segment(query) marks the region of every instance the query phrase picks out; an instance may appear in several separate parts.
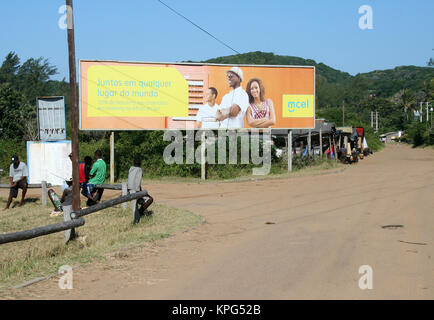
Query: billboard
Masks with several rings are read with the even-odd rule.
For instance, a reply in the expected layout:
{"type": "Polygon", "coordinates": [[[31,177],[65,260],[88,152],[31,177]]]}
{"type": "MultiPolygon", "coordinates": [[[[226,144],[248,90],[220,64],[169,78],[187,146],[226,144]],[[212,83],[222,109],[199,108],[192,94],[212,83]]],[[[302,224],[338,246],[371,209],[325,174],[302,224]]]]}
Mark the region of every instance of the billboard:
{"type": "Polygon", "coordinates": [[[311,129],[315,127],[315,70],[314,66],[233,65],[194,63],[153,63],[80,60],[80,130],[133,130],[209,128],[218,129],[264,127],[275,129],[311,129]],[[238,115],[226,115],[226,119],[222,119],[216,110],[224,110],[234,104],[241,105],[238,115]],[[210,93],[209,88],[215,88],[217,95],[214,105],[210,106],[208,99],[210,93]],[[238,87],[232,86],[230,77],[234,72],[241,81],[238,87]],[[272,119],[263,126],[262,118],[272,119]],[[254,91],[259,89],[262,94],[261,99],[254,91]],[[238,97],[240,102],[236,104],[238,97]]]}
{"type": "Polygon", "coordinates": [[[39,136],[40,140],[47,141],[66,140],[65,104],[64,97],[37,97],[37,110],[38,122],[39,136]]]}

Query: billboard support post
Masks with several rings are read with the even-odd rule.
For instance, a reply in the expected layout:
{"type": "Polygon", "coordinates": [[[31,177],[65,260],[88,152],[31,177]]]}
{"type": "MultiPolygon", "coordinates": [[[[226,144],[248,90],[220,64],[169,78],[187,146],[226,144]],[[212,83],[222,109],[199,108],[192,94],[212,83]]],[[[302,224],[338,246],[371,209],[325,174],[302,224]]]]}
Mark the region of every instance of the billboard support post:
{"type": "Polygon", "coordinates": [[[311,156],[311,146],[312,148],[311,139],[311,129],[309,129],[308,134],[308,153],[310,159],[311,156]]]}
{"type": "Polygon", "coordinates": [[[206,144],[205,138],[205,134],[203,133],[201,137],[201,180],[206,180],[206,169],[205,148],[205,142],[206,144]]]}
{"type": "Polygon", "coordinates": [[[322,144],[322,128],[320,128],[319,133],[320,151],[320,155],[321,159],[323,157],[322,144]]]}
{"type": "Polygon", "coordinates": [[[47,204],[47,185],[46,181],[41,181],[42,197],[41,202],[42,200],[42,205],[45,207],[47,204]]]}
{"type": "Polygon", "coordinates": [[[337,156],[338,148],[336,144],[336,140],[334,135],[333,137],[334,151],[335,162],[336,161],[337,163],[338,159],[337,156]]]}
{"type": "Polygon", "coordinates": [[[114,133],[112,130],[110,137],[110,183],[113,184],[114,184],[114,133]]]}
{"type": "Polygon", "coordinates": [[[79,157],[78,138],[78,116],[76,98],[77,98],[76,83],[76,73],[75,50],[74,30],[73,19],[73,11],[72,0],[66,0],[67,12],[67,32],[68,44],[69,62],[70,84],[70,96],[71,118],[71,129],[72,151],[72,175],[74,183],[73,184],[73,211],[79,210],[80,206],[79,172],[78,161],[79,157]]]}
{"type": "Polygon", "coordinates": [[[292,172],[292,139],[292,130],[289,130],[288,139],[288,171],[291,172],[292,172]]]}

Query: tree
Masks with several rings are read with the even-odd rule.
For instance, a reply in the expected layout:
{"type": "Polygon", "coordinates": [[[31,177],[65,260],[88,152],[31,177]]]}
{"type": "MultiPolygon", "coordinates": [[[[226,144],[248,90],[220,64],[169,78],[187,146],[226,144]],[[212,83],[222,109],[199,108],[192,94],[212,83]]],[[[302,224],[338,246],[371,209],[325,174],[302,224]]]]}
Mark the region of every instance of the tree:
{"type": "Polygon", "coordinates": [[[31,58],[21,65],[17,73],[18,81],[18,89],[26,96],[27,102],[33,104],[37,96],[43,96],[48,94],[49,88],[48,81],[51,76],[57,74],[57,68],[49,64],[48,59],[44,59],[41,57],[37,59],[31,58]]]}
{"type": "Polygon", "coordinates": [[[16,76],[16,74],[19,68],[20,60],[17,54],[13,52],[9,52],[5,59],[0,68],[0,84],[3,83],[15,84],[16,76]]]}
{"type": "Polygon", "coordinates": [[[428,66],[434,66],[434,59],[432,58],[430,58],[430,59],[427,63],[428,66]]]}
{"type": "Polygon", "coordinates": [[[415,99],[414,92],[410,89],[402,89],[393,97],[393,101],[404,111],[406,115],[407,121],[409,120],[408,112],[409,110],[413,111],[415,110],[414,105],[416,101],[415,99]]]}
{"type": "Polygon", "coordinates": [[[23,138],[24,131],[26,130],[24,126],[23,119],[29,120],[36,118],[36,111],[30,105],[26,103],[25,98],[22,94],[15,90],[8,84],[0,84],[0,127],[3,129],[2,134],[2,139],[19,139],[23,138]]]}

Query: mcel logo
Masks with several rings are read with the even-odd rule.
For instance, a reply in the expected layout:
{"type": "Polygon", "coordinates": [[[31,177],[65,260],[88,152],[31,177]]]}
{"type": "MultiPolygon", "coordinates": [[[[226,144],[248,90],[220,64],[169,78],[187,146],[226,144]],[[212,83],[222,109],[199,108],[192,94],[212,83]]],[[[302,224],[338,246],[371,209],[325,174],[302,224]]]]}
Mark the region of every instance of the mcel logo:
{"type": "Polygon", "coordinates": [[[282,114],[283,117],[294,118],[303,118],[314,117],[314,95],[283,95],[283,99],[282,106],[283,107],[282,114]]]}

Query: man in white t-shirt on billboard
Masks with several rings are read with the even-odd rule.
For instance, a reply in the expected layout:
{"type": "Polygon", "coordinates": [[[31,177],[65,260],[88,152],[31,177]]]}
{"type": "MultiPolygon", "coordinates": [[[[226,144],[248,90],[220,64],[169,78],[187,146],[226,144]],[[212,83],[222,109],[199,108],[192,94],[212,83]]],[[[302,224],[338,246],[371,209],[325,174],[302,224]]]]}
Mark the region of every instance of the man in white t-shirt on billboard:
{"type": "Polygon", "coordinates": [[[206,98],[207,104],[200,107],[198,112],[196,116],[196,129],[218,129],[221,123],[216,120],[216,112],[219,108],[219,104],[216,104],[216,100],[218,93],[214,87],[210,87],[206,92],[206,98]]]}
{"type": "Polygon", "coordinates": [[[226,71],[228,83],[231,89],[229,93],[224,96],[221,102],[220,108],[217,112],[216,117],[217,121],[222,121],[220,128],[229,129],[238,129],[244,127],[244,117],[249,105],[249,99],[247,94],[240,85],[243,80],[243,71],[238,67],[232,67],[231,69],[226,71]]]}

